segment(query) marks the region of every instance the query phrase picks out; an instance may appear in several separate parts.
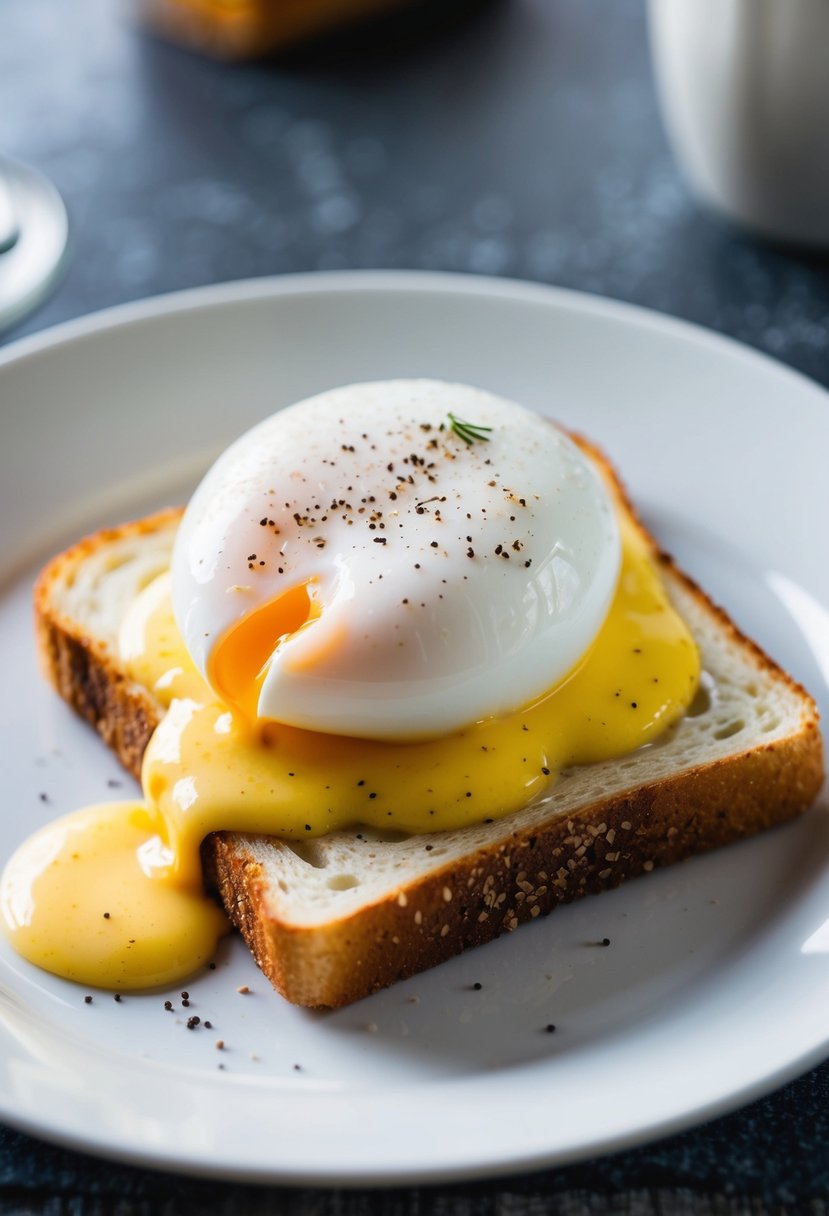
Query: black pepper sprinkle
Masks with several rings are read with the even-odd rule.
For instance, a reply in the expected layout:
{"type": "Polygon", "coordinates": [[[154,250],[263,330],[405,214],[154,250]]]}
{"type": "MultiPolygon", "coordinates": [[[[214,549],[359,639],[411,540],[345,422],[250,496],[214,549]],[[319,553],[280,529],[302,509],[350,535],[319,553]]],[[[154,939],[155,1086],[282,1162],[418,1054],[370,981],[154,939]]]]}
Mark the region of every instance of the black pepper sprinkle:
{"type": "Polygon", "coordinates": [[[39,792],[39,798],[41,802],[46,803],[50,802],[49,795],[45,792],[39,792]]]}
{"type": "Polygon", "coordinates": [[[293,1070],[296,1071],[301,1071],[301,1065],[297,1063],[296,1063],[294,1064],[293,1065],[293,1070]]]}
{"type": "Polygon", "coordinates": [[[545,776],[550,775],[550,771],[552,771],[548,768],[549,767],[543,766],[541,771],[545,776]]]}
{"type": "Polygon", "coordinates": [[[164,1009],[167,1011],[173,1011],[173,1006],[171,1000],[164,1000],[164,1009]]]}
{"type": "Polygon", "coordinates": [[[106,919],[110,919],[110,913],[108,912],[104,912],[103,914],[103,918],[106,919]]]}
{"type": "Polygon", "coordinates": [[[210,962],[208,965],[208,969],[212,971],[215,971],[217,966],[215,962],[210,962]]]}
{"type": "Polygon", "coordinates": [[[189,992],[185,990],[183,990],[180,994],[183,999],[189,999],[189,992]]]}
{"type": "Polygon", "coordinates": [[[189,999],[185,998],[183,999],[182,1000],[182,1006],[187,1007],[189,1007],[190,1003],[189,999]]]}
{"type": "Polygon", "coordinates": [[[84,1003],[88,1005],[93,1003],[93,999],[91,995],[88,994],[84,996],[84,1003]]]}
{"type": "Polygon", "coordinates": [[[196,1028],[200,1023],[200,1018],[195,1015],[188,1018],[186,1025],[188,1030],[192,1030],[196,1028]]]}
{"type": "Polygon", "coordinates": [[[113,997],[113,998],[116,1003],[120,1003],[122,999],[120,994],[119,993],[115,993],[113,997]]]}
{"type": "Polygon", "coordinates": [[[545,1026],[545,1033],[554,1033],[557,1027],[551,1023],[545,1026]]]}
{"type": "Polygon", "coordinates": [[[478,991],[482,990],[483,986],[481,982],[475,982],[472,986],[473,990],[478,991]]]}
{"type": "Polygon", "coordinates": [[[207,1029],[212,1029],[213,1025],[211,1021],[205,1019],[204,1026],[207,1029]]]}
{"type": "Polygon", "coordinates": [[[602,947],[608,947],[610,944],[610,940],[608,937],[604,937],[601,942],[602,947]]]}

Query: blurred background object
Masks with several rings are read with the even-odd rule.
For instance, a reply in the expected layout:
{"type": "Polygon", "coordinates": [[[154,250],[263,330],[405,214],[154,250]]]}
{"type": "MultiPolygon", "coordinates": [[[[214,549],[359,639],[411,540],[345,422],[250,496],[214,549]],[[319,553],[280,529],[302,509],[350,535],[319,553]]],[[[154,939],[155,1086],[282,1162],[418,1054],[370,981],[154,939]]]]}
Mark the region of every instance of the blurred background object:
{"type": "Polygon", "coordinates": [[[5,252],[15,244],[19,235],[19,224],[12,191],[5,174],[0,174],[0,253],[5,252]]]}
{"type": "Polygon", "coordinates": [[[256,57],[347,24],[412,4],[416,0],[135,0],[137,14],[152,28],[177,41],[218,56],[233,58],[256,57]]]}
{"type": "Polygon", "coordinates": [[[0,157],[0,331],[12,325],[38,306],[54,287],[63,268],[67,249],[68,223],[66,211],[58,192],[42,174],[29,166],[0,157]]]}
{"type": "Polygon", "coordinates": [[[829,245],[829,4],[824,0],[654,0],[649,0],[650,31],[658,88],[667,129],[675,153],[699,199],[762,235],[787,241],[829,245]]]}

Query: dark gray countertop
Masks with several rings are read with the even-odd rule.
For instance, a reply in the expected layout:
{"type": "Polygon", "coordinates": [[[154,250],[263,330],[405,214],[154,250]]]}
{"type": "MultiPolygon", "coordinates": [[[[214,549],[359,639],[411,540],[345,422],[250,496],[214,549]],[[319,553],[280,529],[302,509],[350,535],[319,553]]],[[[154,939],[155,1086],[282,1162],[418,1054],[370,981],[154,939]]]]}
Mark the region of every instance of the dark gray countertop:
{"type": "Polygon", "coordinates": [[[205,283],[255,275],[345,267],[437,268],[537,279],[632,301],[699,322],[757,346],[825,382],[829,376],[829,260],[759,246],[695,207],[674,165],[657,116],[641,2],[632,0],[496,0],[483,4],[433,0],[431,23],[408,21],[270,64],[222,67],[140,35],[116,0],[75,0],[70,11],[57,0],[5,0],[0,55],[0,149],[46,169],[68,201],[75,254],[61,291],[18,331],[26,332],[121,301],[205,283]]]}
{"type": "MultiPolygon", "coordinates": [[[[113,0],[5,0],[0,55],[0,150],[44,169],[64,194],[72,224],[72,259],[65,278],[49,302],[4,340],[122,301],[226,279],[317,269],[376,267],[434,268],[529,278],[633,301],[733,335],[829,385],[829,259],[757,244],[697,208],[674,166],[657,116],[641,0],[498,0],[474,4],[438,0],[418,19],[408,18],[267,64],[221,66],[166,46],[137,31],[113,0]]],[[[540,1175],[433,1189],[342,1193],[260,1190],[166,1178],[50,1148],[13,1131],[0,1132],[0,1213],[278,1212],[382,1213],[693,1212],[826,1212],[829,1199],[829,1069],[825,1066],[749,1109],[663,1143],[540,1175]]]]}

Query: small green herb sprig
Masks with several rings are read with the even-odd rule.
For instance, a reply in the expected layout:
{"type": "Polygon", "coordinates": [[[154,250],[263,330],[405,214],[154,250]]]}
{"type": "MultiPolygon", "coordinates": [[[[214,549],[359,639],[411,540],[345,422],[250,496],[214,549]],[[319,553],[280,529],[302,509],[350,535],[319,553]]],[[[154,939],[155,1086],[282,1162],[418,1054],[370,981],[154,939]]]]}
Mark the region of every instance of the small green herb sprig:
{"type": "Polygon", "coordinates": [[[475,441],[488,442],[492,428],[478,424],[471,423],[460,419],[450,411],[448,415],[452,431],[457,435],[470,447],[475,441]]]}

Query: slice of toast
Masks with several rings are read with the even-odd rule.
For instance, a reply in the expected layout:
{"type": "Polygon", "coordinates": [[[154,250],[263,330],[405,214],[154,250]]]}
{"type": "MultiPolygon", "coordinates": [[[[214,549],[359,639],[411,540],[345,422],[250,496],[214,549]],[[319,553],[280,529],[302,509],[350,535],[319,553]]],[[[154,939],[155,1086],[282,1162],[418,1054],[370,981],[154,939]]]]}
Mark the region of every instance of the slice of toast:
{"type": "MultiPolygon", "coordinates": [[[[733,841],[793,817],[813,803],[823,779],[822,743],[815,704],[808,694],[765,655],[650,541],[670,595],[698,642],[704,675],[699,693],[685,717],[658,740],[621,759],[565,771],[543,801],[512,816],[458,830],[400,838],[361,828],[298,844],[272,837],[216,833],[202,847],[204,869],[264,973],[290,1002],[313,1007],[340,1007],[494,937],[581,895],[615,887],[623,880],[733,841]]],[[[173,510],[91,536],[54,559],[43,572],[34,591],[38,642],[45,672],[61,696],[92,724],[130,772],[138,777],[144,749],[164,710],[149,691],[128,679],[119,661],[117,635],[128,604],[150,580],[167,567],[180,512],[173,510]]]]}

